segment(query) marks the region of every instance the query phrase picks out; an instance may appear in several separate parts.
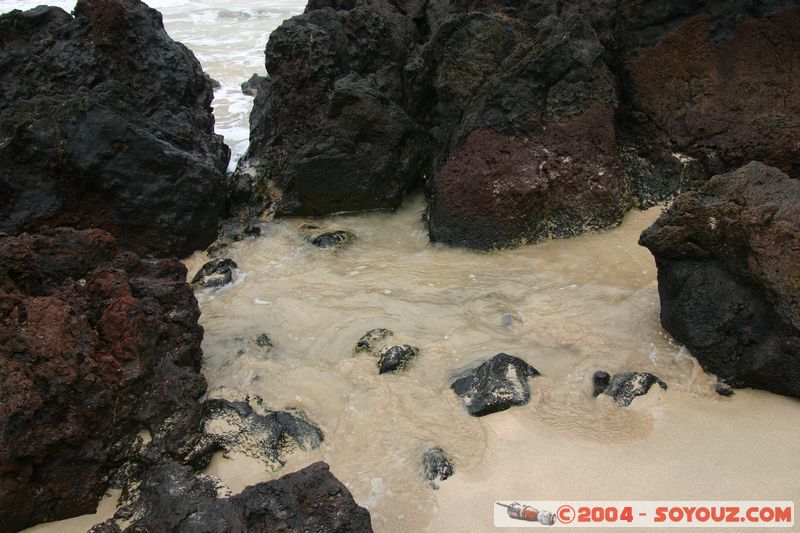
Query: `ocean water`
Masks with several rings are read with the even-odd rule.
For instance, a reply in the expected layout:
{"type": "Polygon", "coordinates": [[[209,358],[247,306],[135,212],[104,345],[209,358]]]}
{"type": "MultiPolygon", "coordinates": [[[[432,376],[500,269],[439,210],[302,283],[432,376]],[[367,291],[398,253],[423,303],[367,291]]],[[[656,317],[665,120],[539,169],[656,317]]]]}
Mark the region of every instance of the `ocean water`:
{"type": "MultiPolygon", "coordinates": [[[[397,212],[360,214],[312,220],[324,229],[348,229],[357,235],[353,243],[340,250],[321,250],[308,243],[299,227],[311,219],[284,219],[261,223],[262,237],[235,243],[228,253],[239,265],[233,285],[219,289],[199,289],[196,293],[202,311],[204,366],[210,396],[259,395],[270,409],[301,409],[326,435],[319,450],[294,453],[283,468],[273,469],[246,455],[216,456],[207,472],[218,476],[235,492],[323,459],[371,515],[378,532],[433,531],[493,531],[494,501],[523,500],[800,500],[800,459],[794,445],[800,423],[800,402],[760,391],[739,390],[733,398],[720,398],[713,390],[714,378],[704,373],[695,359],[660,328],[655,264],[648,251],[637,245],[638,234],[658,216],[660,208],[630,213],[618,229],[506,251],[481,253],[429,244],[421,217],[426,200],[412,195],[397,212]],[[482,418],[470,418],[449,386],[457,374],[500,351],[521,357],[543,374],[531,380],[532,399],[528,404],[482,418]],[[591,374],[600,368],[609,372],[640,371],[653,372],[669,384],[668,391],[655,390],[623,409],[606,397],[591,398],[591,374]],[[392,342],[418,345],[421,353],[402,374],[379,375],[374,357],[352,352],[358,337],[377,326],[395,331],[392,342]],[[431,446],[440,446],[453,458],[456,474],[434,491],[422,477],[422,453],[431,446]],[[268,353],[241,346],[264,332],[275,345],[268,353]]],[[[214,102],[217,127],[237,157],[246,149],[251,98],[241,94],[239,85],[254,72],[264,74],[263,51],[269,33],[285,19],[303,10],[304,1],[151,1],[163,13],[167,32],[193,50],[209,74],[222,83],[214,102]]],[[[113,514],[116,493],[110,493],[97,515],[38,526],[33,531],[78,532],[113,514]]],[[[185,259],[191,277],[209,257],[202,252],[185,259]]],[[[31,7],[37,2],[0,2],[0,11],[31,7]]],[[[53,3],[70,10],[72,2],[53,3]]]]}

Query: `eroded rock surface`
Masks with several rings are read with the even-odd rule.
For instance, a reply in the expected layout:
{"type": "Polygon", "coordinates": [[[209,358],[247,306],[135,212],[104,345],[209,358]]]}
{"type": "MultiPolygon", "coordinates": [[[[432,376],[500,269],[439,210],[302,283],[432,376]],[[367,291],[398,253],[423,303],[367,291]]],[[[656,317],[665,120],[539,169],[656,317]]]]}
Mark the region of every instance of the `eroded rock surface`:
{"type": "Polygon", "coordinates": [[[196,476],[190,469],[172,461],[159,461],[150,466],[143,476],[144,482],[127,490],[127,500],[116,518],[94,527],[91,533],[117,533],[121,531],[230,532],[278,531],[293,532],[372,532],[368,510],[358,506],[345,486],[334,477],[327,464],[319,462],[275,480],[248,487],[238,495],[227,497],[220,495],[220,482],[210,476],[196,476]]]}
{"type": "Polygon", "coordinates": [[[0,231],[16,234],[50,225],[105,229],[115,236],[123,248],[143,254],[184,256],[213,242],[225,202],[223,191],[229,150],[213,131],[212,86],[194,55],[184,45],[174,42],[164,30],[160,14],[137,0],[79,0],[73,16],[56,7],[39,7],[25,12],[13,11],[0,17],[0,231]]]}
{"type": "Polygon", "coordinates": [[[800,101],[796,71],[800,66],[800,42],[795,31],[800,13],[795,1],[663,2],[656,0],[581,0],[567,3],[554,0],[388,2],[384,0],[311,1],[305,13],[286,22],[269,37],[266,66],[274,78],[261,86],[251,118],[251,148],[238,169],[230,191],[235,212],[250,216],[269,210],[282,214],[313,214],[396,207],[406,189],[421,183],[430,199],[429,228],[430,240],[482,249],[498,248],[614,226],[631,206],[649,207],[682,191],[697,189],[712,175],[732,169],[751,159],[761,159],[799,178],[800,101]]]}
{"type": "Polygon", "coordinates": [[[205,454],[212,450],[220,449],[229,452],[238,452],[261,460],[270,467],[282,466],[285,462],[285,456],[294,449],[309,450],[318,448],[323,440],[323,435],[320,429],[307,421],[297,413],[267,410],[259,397],[253,397],[243,401],[230,401],[223,399],[210,399],[203,403],[203,436],[199,446],[205,454]]]}
{"type": "Polygon", "coordinates": [[[151,446],[167,457],[182,458],[196,445],[200,420],[199,399],[206,390],[206,381],[200,373],[202,329],[197,323],[199,310],[190,286],[185,282],[186,268],[176,260],[144,261],[132,253],[119,251],[115,239],[102,230],[53,229],[40,234],[0,237],[0,474],[0,529],[13,531],[38,523],[93,512],[115,469],[123,465],[141,430],[147,429],[152,436],[151,446]]]}
{"type": "Polygon", "coordinates": [[[800,181],[791,179],[779,170],[759,163],[751,163],[733,172],[713,177],[700,191],[683,195],[649,228],[642,233],[640,242],[654,254],[657,265],[662,326],[688,348],[706,370],[734,387],[754,387],[796,397],[800,396],[800,239],[800,181]]]}
{"type": "Polygon", "coordinates": [[[459,396],[470,415],[478,417],[505,410],[513,406],[526,404],[530,399],[530,390],[527,378],[540,375],[536,369],[521,359],[504,353],[499,353],[455,381],[451,386],[455,393],[459,396]]]}
{"type": "Polygon", "coordinates": [[[605,394],[611,396],[618,405],[625,407],[629,406],[636,397],[646,395],[654,385],[658,385],[662,390],[667,390],[667,384],[653,374],[641,372],[625,372],[617,374],[612,377],[605,371],[596,371],[593,376],[594,396],[601,394],[605,394]]]}

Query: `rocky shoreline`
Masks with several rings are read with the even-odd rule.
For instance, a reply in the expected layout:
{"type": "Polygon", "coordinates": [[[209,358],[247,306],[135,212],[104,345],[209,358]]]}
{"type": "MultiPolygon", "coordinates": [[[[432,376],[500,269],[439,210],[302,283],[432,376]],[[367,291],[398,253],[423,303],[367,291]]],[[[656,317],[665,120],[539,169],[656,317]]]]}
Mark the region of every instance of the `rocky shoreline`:
{"type": "MultiPolygon", "coordinates": [[[[214,130],[212,82],[189,49],[167,36],[159,13],[137,0],[79,0],[72,15],[50,6],[0,15],[0,445],[0,530],[8,531],[91,512],[108,486],[125,489],[116,516],[92,531],[195,530],[371,531],[370,516],[322,462],[230,496],[215,478],[199,474],[216,451],[245,453],[277,469],[287,453],[318,448],[326,436],[302,412],[272,410],[255,397],[208,398],[201,367],[203,330],[194,290],[226,286],[239,266],[224,254],[233,242],[261,236],[258,221],[270,216],[313,215],[397,208],[410,189],[423,188],[429,205],[426,217],[430,241],[487,251],[614,227],[630,209],[672,200],[670,208],[640,238],[657,262],[662,326],[720,380],[720,395],[745,386],[800,398],[800,248],[797,238],[800,222],[800,91],[792,74],[800,65],[800,9],[795,2],[732,2],[581,1],[565,6],[556,1],[315,0],[271,35],[266,50],[267,78],[252,77],[241,89],[254,95],[249,149],[232,175],[225,174],[230,152],[214,130]],[[175,259],[205,248],[213,258],[188,284],[186,267],[175,259]]],[[[524,359],[500,352],[453,377],[450,386],[469,416],[484,416],[528,403],[539,372],[524,359]]],[[[425,346],[389,342],[392,332],[378,327],[357,341],[355,353],[375,358],[379,374],[407,374],[427,355],[425,346]]],[[[669,385],[651,373],[628,371],[612,375],[600,370],[593,377],[594,396],[609,395],[623,408],[655,386],[665,391],[669,385]]],[[[435,489],[457,470],[446,450],[434,445],[419,456],[425,479],[435,489]]],[[[313,224],[303,227],[309,243],[335,253],[359,237],[346,229],[322,230],[313,224]]],[[[248,341],[267,352],[273,345],[266,334],[248,341]]]]}

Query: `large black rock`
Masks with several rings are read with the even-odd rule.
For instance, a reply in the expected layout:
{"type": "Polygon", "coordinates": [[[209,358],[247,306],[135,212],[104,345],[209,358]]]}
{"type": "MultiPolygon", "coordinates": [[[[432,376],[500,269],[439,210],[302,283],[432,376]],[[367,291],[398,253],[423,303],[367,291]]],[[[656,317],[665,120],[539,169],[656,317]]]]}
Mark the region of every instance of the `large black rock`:
{"type": "Polygon", "coordinates": [[[795,145],[800,131],[800,98],[791,73],[800,68],[800,45],[792,32],[800,23],[800,8],[795,0],[756,1],[561,0],[313,0],[303,14],[284,23],[270,37],[266,50],[266,67],[272,78],[261,86],[251,117],[251,147],[240,165],[229,191],[234,212],[248,217],[263,212],[314,214],[397,207],[406,189],[421,183],[430,201],[429,230],[431,240],[485,250],[611,227],[633,206],[647,207],[702,185],[713,174],[731,170],[752,159],[768,162],[797,178],[800,161],[795,145]]]}
{"type": "Polygon", "coordinates": [[[115,235],[122,247],[147,255],[184,255],[207,246],[216,236],[218,219],[224,208],[224,178],[230,151],[213,131],[212,88],[195,56],[184,45],[174,42],[165,32],[160,14],[137,0],[79,0],[73,17],[57,7],[40,7],[25,12],[13,11],[0,17],[0,227],[0,231],[12,233],[35,230],[45,225],[104,229],[115,235]]]}
{"type": "Polygon", "coordinates": [[[157,461],[146,470],[143,482],[128,493],[129,501],[118,512],[115,518],[94,527],[91,533],[119,533],[122,529],[121,522],[126,531],[225,532],[265,532],[269,531],[302,532],[372,532],[368,510],[358,506],[345,486],[334,477],[327,464],[319,462],[275,480],[257,484],[232,497],[218,497],[218,483],[208,476],[197,476],[190,469],[172,461],[157,461]]]}
{"type": "Polygon", "coordinates": [[[266,52],[266,66],[271,78],[259,88],[251,118],[251,143],[234,176],[231,193],[232,211],[254,216],[273,204],[279,214],[315,214],[397,207],[408,189],[418,178],[424,157],[426,134],[408,115],[400,105],[403,89],[403,68],[410,51],[421,38],[415,24],[392,3],[381,1],[358,6],[346,5],[346,9],[333,10],[324,3],[312,3],[306,13],[285,22],[270,37],[266,52]]]}
{"type": "Polygon", "coordinates": [[[777,169],[757,163],[750,163],[739,170],[712,178],[699,192],[682,195],[653,225],[642,233],[640,242],[654,254],[657,263],[662,326],[689,349],[705,369],[733,387],[754,387],[800,398],[800,242],[800,182],[791,179],[777,169]]]}

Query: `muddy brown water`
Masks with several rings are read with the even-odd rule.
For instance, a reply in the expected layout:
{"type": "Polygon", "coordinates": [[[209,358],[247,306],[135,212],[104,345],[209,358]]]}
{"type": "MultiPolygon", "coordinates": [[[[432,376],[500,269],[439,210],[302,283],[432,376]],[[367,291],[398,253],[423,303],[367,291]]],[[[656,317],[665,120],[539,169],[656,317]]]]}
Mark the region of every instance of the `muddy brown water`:
{"type": "MultiPolygon", "coordinates": [[[[763,500],[800,500],[800,458],[796,451],[800,412],[799,401],[748,389],[727,400],[713,393],[713,379],[660,328],[655,264],[650,254],[636,244],[639,233],[657,217],[660,209],[630,213],[618,229],[489,254],[431,245],[421,218],[425,199],[415,194],[395,213],[371,213],[314,220],[324,228],[352,230],[358,237],[344,250],[321,250],[306,242],[299,227],[306,219],[286,219],[262,223],[263,237],[234,244],[229,254],[240,265],[230,288],[197,290],[205,332],[204,367],[211,396],[260,395],[271,409],[298,408],[323,429],[326,438],[319,450],[294,453],[279,470],[245,456],[216,457],[207,472],[218,475],[235,492],[252,483],[275,478],[318,460],[328,461],[333,472],[370,511],[376,531],[491,531],[495,500],[763,500]],[[531,403],[479,419],[468,416],[449,386],[455,374],[501,351],[523,358],[544,374],[531,380],[531,403]],[[653,372],[670,384],[666,392],[654,391],[622,409],[605,397],[591,398],[590,374],[599,369],[614,372],[632,370],[653,372]],[[421,352],[402,375],[379,375],[374,357],[352,353],[356,340],[375,326],[394,330],[393,342],[417,345],[421,352]],[[453,459],[457,473],[434,492],[422,478],[421,454],[430,446],[442,446],[453,459]],[[253,340],[265,332],[275,345],[266,355],[255,348],[253,340]]],[[[150,4],[163,11],[166,29],[195,52],[209,74],[223,84],[216,92],[217,131],[224,134],[236,157],[246,149],[251,98],[240,94],[239,84],[255,72],[263,73],[263,48],[268,34],[284,19],[303,10],[304,1],[158,0],[150,4]]],[[[111,492],[97,514],[39,526],[29,531],[78,532],[112,515],[117,492],[111,492]]],[[[191,276],[208,258],[200,252],[185,260],[191,276]]],[[[0,11],[31,7],[41,2],[0,2],[0,11]]],[[[74,2],[58,0],[52,2],[69,10],[74,2]]]]}
{"type": "MultiPolygon", "coordinates": [[[[360,503],[370,509],[377,531],[492,531],[492,502],[501,499],[797,499],[800,489],[794,481],[800,464],[791,444],[800,416],[798,401],[754,391],[741,391],[729,400],[713,392],[714,379],[660,328],[655,264],[648,251],[637,245],[638,234],[656,218],[661,208],[630,212],[620,227],[607,232],[490,253],[430,245],[422,218],[424,198],[411,196],[398,212],[332,217],[314,221],[323,230],[348,229],[358,236],[351,244],[340,250],[320,249],[307,242],[301,227],[308,219],[285,219],[262,224],[263,237],[234,244],[229,254],[240,266],[231,287],[197,291],[206,337],[203,347],[211,397],[245,393],[261,396],[271,409],[299,408],[324,431],[325,440],[319,451],[293,454],[285,468],[271,472],[247,457],[216,458],[208,472],[218,475],[235,490],[319,460],[327,461],[360,503]],[[524,358],[544,375],[531,379],[532,397],[530,404],[480,419],[468,416],[449,386],[455,375],[500,351],[524,358]],[[606,397],[591,398],[591,374],[599,368],[612,373],[629,370],[653,372],[669,384],[667,392],[655,391],[621,409],[606,397]],[[379,326],[396,332],[392,341],[419,346],[420,354],[401,375],[379,375],[375,357],[352,351],[360,335],[379,326]],[[430,446],[441,446],[453,457],[457,473],[434,492],[422,479],[421,454],[430,446]],[[275,346],[265,355],[251,341],[265,332],[275,346]],[[241,338],[251,340],[241,355],[241,338]]],[[[200,252],[186,261],[191,274],[208,258],[200,252]]]]}

